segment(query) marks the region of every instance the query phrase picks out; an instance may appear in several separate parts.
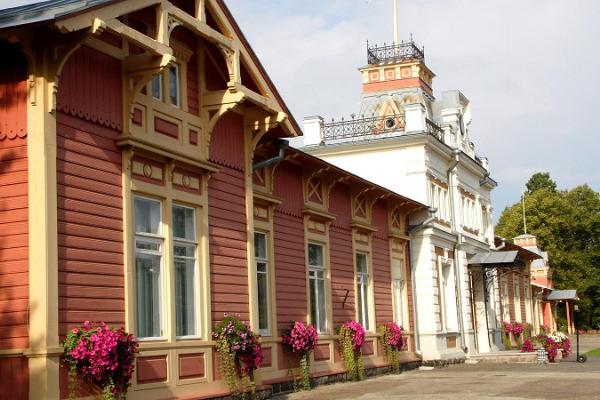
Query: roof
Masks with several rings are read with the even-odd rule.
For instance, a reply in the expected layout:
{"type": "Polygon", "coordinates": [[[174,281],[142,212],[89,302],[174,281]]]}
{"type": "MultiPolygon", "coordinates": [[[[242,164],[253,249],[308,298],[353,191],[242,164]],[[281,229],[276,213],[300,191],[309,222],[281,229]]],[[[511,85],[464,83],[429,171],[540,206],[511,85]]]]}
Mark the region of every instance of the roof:
{"type": "Polygon", "coordinates": [[[531,238],[535,238],[535,236],[530,234],[522,234],[513,238],[514,239],[520,239],[531,238]]]}
{"type": "Polygon", "coordinates": [[[577,294],[575,289],[572,289],[568,290],[553,290],[549,295],[544,298],[544,300],[548,301],[571,300],[578,300],[577,294]]]}
{"type": "Polygon", "coordinates": [[[553,289],[549,287],[535,282],[530,282],[531,285],[537,287],[544,289],[552,290],[553,289]]]}
{"type": "MultiPolygon", "coordinates": [[[[95,7],[107,5],[126,0],[50,0],[42,2],[4,9],[0,9],[0,29],[29,24],[46,22],[88,10],[95,7]]],[[[285,113],[297,136],[302,136],[302,130],[268,74],[231,13],[223,0],[215,0],[222,10],[225,16],[231,24],[240,41],[247,51],[249,56],[256,65],[267,86],[271,91],[285,113]]]]}
{"type": "Polygon", "coordinates": [[[79,12],[98,5],[112,2],[114,0],[50,0],[31,4],[3,9],[0,10],[0,28],[4,28],[53,20],[59,17],[79,12]]]}
{"type": "Polygon", "coordinates": [[[428,209],[428,206],[415,200],[411,199],[379,185],[334,165],[322,159],[307,153],[299,149],[291,147],[287,147],[286,151],[295,154],[297,158],[301,158],[303,165],[310,164],[324,166],[330,171],[336,172],[341,175],[351,178],[345,182],[355,185],[361,185],[369,186],[381,192],[385,193],[390,197],[396,200],[407,203],[416,208],[414,209],[428,209]]]}
{"type": "Polygon", "coordinates": [[[502,251],[481,253],[477,253],[470,257],[468,261],[469,265],[496,266],[507,265],[513,265],[517,261],[518,251],[514,250],[509,251],[502,251]]]}

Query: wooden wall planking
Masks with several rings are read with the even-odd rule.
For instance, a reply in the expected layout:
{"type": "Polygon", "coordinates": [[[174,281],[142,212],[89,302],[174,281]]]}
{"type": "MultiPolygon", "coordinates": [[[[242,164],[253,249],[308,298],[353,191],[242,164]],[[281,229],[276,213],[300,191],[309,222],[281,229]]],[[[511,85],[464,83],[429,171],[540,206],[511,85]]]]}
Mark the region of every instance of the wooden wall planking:
{"type": "Polygon", "coordinates": [[[59,257],[59,335],[64,336],[67,331],[87,320],[102,321],[115,326],[121,326],[125,323],[123,239],[123,205],[121,176],[122,170],[121,150],[117,147],[114,140],[120,133],[122,114],[121,89],[121,66],[120,61],[83,46],[71,56],[64,68],[58,93],[57,134],[58,247],[59,257]]]}

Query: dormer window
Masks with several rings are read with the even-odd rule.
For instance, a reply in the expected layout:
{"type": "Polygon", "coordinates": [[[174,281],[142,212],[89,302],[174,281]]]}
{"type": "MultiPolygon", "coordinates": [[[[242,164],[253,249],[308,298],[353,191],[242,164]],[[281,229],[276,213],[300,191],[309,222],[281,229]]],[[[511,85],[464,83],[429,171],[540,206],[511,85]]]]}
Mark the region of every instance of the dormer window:
{"type": "Polygon", "coordinates": [[[181,108],[181,94],[180,85],[181,77],[179,64],[173,64],[168,69],[154,76],[151,82],[151,90],[152,96],[155,100],[168,103],[178,108],[181,108]],[[165,92],[167,95],[165,98],[165,92]]]}

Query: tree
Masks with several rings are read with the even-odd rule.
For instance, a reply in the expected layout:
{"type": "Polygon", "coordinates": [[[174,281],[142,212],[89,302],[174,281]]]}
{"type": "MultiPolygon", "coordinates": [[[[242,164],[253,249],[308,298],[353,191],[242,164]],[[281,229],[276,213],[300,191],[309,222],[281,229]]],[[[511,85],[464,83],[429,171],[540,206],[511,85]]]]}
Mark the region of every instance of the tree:
{"type": "Polygon", "coordinates": [[[556,190],[556,182],[551,179],[549,172],[538,172],[532,175],[532,176],[526,184],[528,194],[530,194],[540,189],[548,189],[553,192],[557,191],[556,190]]]}
{"type": "MultiPolygon", "coordinates": [[[[557,289],[576,289],[581,300],[579,304],[581,312],[577,317],[579,325],[598,328],[600,325],[600,195],[587,185],[578,186],[568,191],[556,191],[556,185],[547,173],[536,173],[527,183],[528,193],[524,199],[528,232],[535,235],[541,248],[549,253],[550,263],[554,269],[554,282],[557,289]]],[[[520,202],[503,210],[496,228],[496,234],[508,238],[513,238],[523,233],[522,207],[520,202]]]]}

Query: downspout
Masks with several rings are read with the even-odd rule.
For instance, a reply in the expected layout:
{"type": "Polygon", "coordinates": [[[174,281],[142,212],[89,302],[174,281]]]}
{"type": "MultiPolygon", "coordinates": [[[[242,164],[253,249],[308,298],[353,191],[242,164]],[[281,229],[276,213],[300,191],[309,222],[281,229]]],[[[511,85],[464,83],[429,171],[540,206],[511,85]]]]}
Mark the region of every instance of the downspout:
{"type": "MultiPolygon", "coordinates": [[[[415,276],[415,269],[412,254],[412,237],[408,242],[408,250],[409,264],[411,275],[411,282],[412,292],[414,329],[415,351],[417,354],[421,355],[420,344],[419,328],[417,306],[417,296],[415,276]]],[[[417,225],[409,226],[408,231],[409,238],[414,233],[429,226],[435,219],[434,215],[438,210],[430,207],[428,211],[430,216],[425,220],[417,225]]]]}
{"type": "MultiPolygon", "coordinates": [[[[454,197],[454,190],[451,190],[450,200],[453,220],[452,232],[457,238],[457,243],[453,246],[454,252],[454,262],[455,266],[454,270],[455,280],[455,288],[457,291],[457,299],[459,310],[459,317],[460,331],[463,345],[462,348],[463,352],[468,353],[468,347],[466,341],[465,326],[464,322],[462,290],[462,279],[458,273],[459,265],[458,248],[462,243],[463,235],[456,228],[457,224],[454,197]]],[[[453,149],[452,154],[454,158],[450,166],[447,171],[447,176],[449,187],[453,189],[452,173],[459,164],[461,151],[458,149],[453,149]]]]}
{"type": "Polygon", "coordinates": [[[277,155],[267,159],[259,161],[253,165],[253,171],[255,171],[277,163],[278,163],[284,159],[286,149],[290,146],[286,140],[278,139],[276,142],[276,144],[278,151],[277,155]]]}

